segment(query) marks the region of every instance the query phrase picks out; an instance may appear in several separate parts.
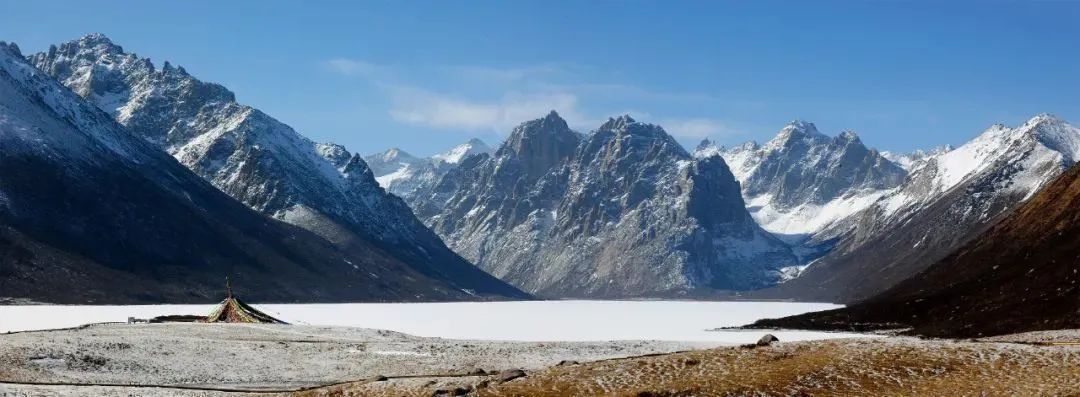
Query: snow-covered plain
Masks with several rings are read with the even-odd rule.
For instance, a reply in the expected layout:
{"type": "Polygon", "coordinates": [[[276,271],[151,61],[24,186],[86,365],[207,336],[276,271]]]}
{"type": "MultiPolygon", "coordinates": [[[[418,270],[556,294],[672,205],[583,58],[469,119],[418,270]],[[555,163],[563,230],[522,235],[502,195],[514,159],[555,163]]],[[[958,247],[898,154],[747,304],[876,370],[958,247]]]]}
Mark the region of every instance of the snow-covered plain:
{"type": "MultiPolygon", "coordinates": [[[[748,324],[760,318],[778,317],[841,307],[833,304],[777,302],[628,301],[521,301],[503,302],[349,304],[255,304],[257,308],[293,324],[360,327],[392,330],[419,336],[480,340],[521,341],[568,341],[655,340],[741,344],[755,341],[763,332],[731,330],[707,331],[715,328],[748,324]]],[[[206,314],[213,305],[78,306],[34,305],[30,306],[0,306],[0,332],[71,327],[94,322],[125,322],[128,317],[145,318],[168,314],[206,314]]],[[[822,339],[858,336],[854,334],[794,331],[773,331],[783,341],[822,339]]]]}

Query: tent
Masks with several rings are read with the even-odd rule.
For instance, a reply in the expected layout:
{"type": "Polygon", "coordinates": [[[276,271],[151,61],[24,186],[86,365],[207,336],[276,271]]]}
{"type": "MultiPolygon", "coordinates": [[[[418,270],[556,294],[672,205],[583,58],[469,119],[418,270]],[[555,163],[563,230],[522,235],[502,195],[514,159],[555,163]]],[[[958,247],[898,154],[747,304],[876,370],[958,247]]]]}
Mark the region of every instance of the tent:
{"type": "Polygon", "coordinates": [[[257,323],[288,324],[285,322],[277,319],[254,308],[235,297],[231,289],[228,279],[226,279],[226,283],[227,297],[207,316],[205,321],[209,323],[257,323]]]}

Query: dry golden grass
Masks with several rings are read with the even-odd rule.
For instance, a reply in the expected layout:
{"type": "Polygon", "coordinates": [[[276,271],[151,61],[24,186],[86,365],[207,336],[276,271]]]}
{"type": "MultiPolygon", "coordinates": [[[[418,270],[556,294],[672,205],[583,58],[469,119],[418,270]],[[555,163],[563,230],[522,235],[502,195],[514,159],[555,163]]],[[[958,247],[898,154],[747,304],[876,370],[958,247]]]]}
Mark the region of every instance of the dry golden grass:
{"type": "Polygon", "coordinates": [[[430,396],[440,389],[451,391],[456,387],[471,389],[469,395],[482,396],[777,396],[830,395],[857,396],[1039,396],[1080,396],[1080,348],[1073,346],[1030,346],[998,343],[927,341],[904,338],[889,338],[876,340],[841,340],[781,344],[763,348],[725,348],[647,357],[610,360],[569,366],[553,367],[507,383],[489,381],[487,385],[477,387],[484,377],[444,378],[431,385],[430,380],[396,380],[343,385],[306,392],[306,396],[430,396]]]}

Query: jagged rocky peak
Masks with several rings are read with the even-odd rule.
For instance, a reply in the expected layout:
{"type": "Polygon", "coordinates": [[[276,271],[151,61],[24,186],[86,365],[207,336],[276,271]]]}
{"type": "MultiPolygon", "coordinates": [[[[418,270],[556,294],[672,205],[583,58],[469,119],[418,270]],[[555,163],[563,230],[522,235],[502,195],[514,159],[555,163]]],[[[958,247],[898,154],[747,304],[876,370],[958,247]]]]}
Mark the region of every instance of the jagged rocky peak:
{"type": "Polygon", "coordinates": [[[316,149],[322,157],[328,160],[338,168],[344,167],[349,162],[352,155],[348,152],[344,146],[332,143],[321,143],[316,145],[316,149]]]}
{"type": "Polygon", "coordinates": [[[907,174],[903,169],[884,158],[877,151],[866,148],[854,131],[844,131],[834,138],[821,134],[813,123],[797,120],[784,127],[776,137],[762,148],[763,153],[756,171],[745,182],[747,195],[769,194],[782,205],[793,206],[808,202],[820,204],[839,197],[853,189],[883,189],[898,185],[907,174]]]}
{"type": "Polygon", "coordinates": [[[589,135],[583,144],[581,160],[599,162],[595,165],[603,169],[615,167],[624,167],[625,163],[647,161],[655,159],[682,160],[688,160],[692,158],[679,143],[661,127],[653,124],[637,122],[627,114],[616,118],[611,118],[595,131],[589,135]]]}
{"type": "Polygon", "coordinates": [[[856,143],[861,145],[862,143],[857,133],[853,131],[849,130],[845,130],[837,136],[837,140],[844,142],[856,143]]]}
{"type": "MultiPolygon", "coordinates": [[[[725,225],[754,224],[751,218],[744,209],[745,205],[742,199],[739,184],[723,159],[719,156],[711,156],[693,162],[686,172],[686,178],[692,182],[687,201],[687,213],[707,228],[720,228],[725,225]]],[[[743,227],[741,232],[748,234],[758,229],[755,227],[743,227]]]]}
{"type": "Polygon", "coordinates": [[[1043,145],[1066,156],[1066,161],[1071,163],[1080,160],[1080,130],[1063,120],[1049,113],[1042,113],[1030,119],[1018,129],[1034,137],[1043,145]]]}
{"type": "Polygon", "coordinates": [[[0,50],[8,51],[12,56],[19,57],[23,57],[20,49],[16,43],[9,43],[4,41],[0,41],[0,50]]]}
{"type": "Polygon", "coordinates": [[[796,262],[788,246],[759,228],[751,219],[740,196],[738,184],[719,156],[696,161],[659,126],[638,122],[627,116],[612,118],[584,137],[572,131],[555,113],[520,125],[494,157],[474,156],[443,178],[428,197],[415,200],[430,225],[456,250],[486,270],[525,289],[550,296],[615,297],[674,295],[695,290],[759,288],[777,280],[778,269],[796,262]]]}
{"type": "Polygon", "coordinates": [[[742,185],[744,197],[755,219],[770,232],[793,236],[809,236],[869,205],[886,190],[899,185],[907,175],[905,169],[891,162],[876,150],[866,147],[854,131],[844,131],[833,137],[821,133],[815,124],[804,120],[795,120],[784,126],[775,137],[763,145],[750,141],[733,148],[717,148],[713,146],[696,150],[693,156],[701,158],[718,151],[742,185]]]}
{"type": "Polygon", "coordinates": [[[219,85],[202,82],[169,64],[168,70],[154,71],[150,63],[131,54],[97,52],[98,44],[86,38],[61,45],[56,52],[37,54],[31,58],[40,68],[61,81],[101,108],[107,110],[131,132],[161,147],[190,169],[229,195],[262,213],[307,229],[338,244],[369,244],[380,248],[423,273],[477,292],[499,290],[513,294],[513,289],[479,271],[451,251],[419,221],[402,200],[380,188],[373,172],[360,156],[350,155],[342,148],[313,142],[283,123],[256,109],[235,102],[231,92],[219,85]]]}
{"type": "Polygon", "coordinates": [[[91,34],[50,49],[46,52],[28,56],[30,62],[114,117],[118,122],[151,141],[172,150],[193,137],[185,132],[189,128],[173,128],[161,124],[172,119],[195,118],[202,110],[202,104],[214,102],[229,104],[235,102],[235,95],[221,85],[203,82],[190,76],[184,69],[166,62],[159,71],[150,60],[125,51],[102,34],[91,34]],[[151,114],[141,109],[159,109],[157,113],[151,114]]]}
{"type": "MultiPolygon", "coordinates": [[[[100,33],[90,33],[80,38],[73,42],[65,43],[68,45],[75,43],[78,48],[89,49],[93,49],[99,53],[122,54],[124,53],[122,46],[116,44],[104,34],[100,33]]],[[[61,45],[59,49],[55,45],[51,45],[49,52],[54,52],[54,49],[61,50],[63,49],[65,45],[61,45]]]]}
{"type": "Polygon", "coordinates": [[[610,118],[603,124],[597,130],[608,130],[612,131],[621,130],[626,130],[626,127],[637,122],[630,115],[626,114],[614,118],[610,118]]]}
{"type": "Polygon", "coordinates": [[[579,138],[578,134],[571,130],[565,120],[559,116],[557,112],[553,110],[546,116],[538,119],[527,121],[514,128],[510,135],[497,152],[497,156],[501,156],[505,153],[511,152],[520,156],[528,156],[527,151],[549,146],[565,146],[565,142],[575,142],[579,138]]]}
{"type": "Polygon", "coordinates": [[[683,152],[685,151],[661,126],[648,123],[638,122],[629,115],[624,115],[614,118],[610,118],[595,131],[594,135],[601,133],[613,133],[621,137],[631,137],[645,140],[646,141],[655,141],[672,144],[683,152]]]}
{"type": "Polygon", "coordinates": [[[785,142],[791,139],[820,138],[828,138],[820,132],[819,132],[815,124],[811,122],[799,119],[797,119],[790,122],[781,129],[777,136],[773,141],[776,142],[785,142]]]}
{"type": "Polygon", "coordinates": [[[557,112],[553,110],[545,117],[525,122],[514,128],[507,140],[501,145],[495,155],[498,159],[515,158],[520,160],[527,175],[539,176],[574,154],[581,139],[581,135],[570,129],[566,121],[559,116],[557,112]]]}
{"type": "Polygon", "coordinates": [[[1080,154],[1080,130],[1049,115],[1038,115],[1019,126],[994,125],[961,146],[929,158],[913,169],[903,183],[851,218],[841,236],[838,248],[818,261],[797,279],[780,289],[800,294],[802,298],[846,302],[864,299],[920,272],[1008,213],[1020,203],[1035,195],[1050,180],[1075,163],[1080,154]],[[917,249],[894,249],[897,247],[917,247],[917,249]]]}
{"type": "Polygon", "coordinates": [[[1038,114],[1034,116],[1025,123],[1025,125],[1029,125],[1045,123],[1056,124],[1066,124],[1066,121],[1051,113],[1047,112],[1043,112],[1038,114]]]}
{"type": "MultiPolygon", "coordinates": [[[[0,240],[5,250],[19,254],[3,261],[3,295],[38,302],[76,304],[173,302],[180,303],[204,302],[219,292],[214,288],[223,273],[242,274],[258,300],[294,302],[417,300],[461,300],[487,294],[475,279],[482,277],[516,298],[524,295],[472,268],[473,276],[445,267],[432,271],[437,258],[412,259],[389,246],[378,246],[371,240],[352,239],[358,244],[335,245],[329,239],[256,213],[222,191],[236,192],[234,184],[210,184],[160,149],[129,131],[85,99],[36,68],[7,45],[0,46],[0,160],[0,240]]],[[[258,187],[279,188],[286,184],[279,179],[258,187]]],[[[263,156],[276,148],[266,146],[258,155],[263,156]]],[[[347,176],[358,165],[349,162],[347,176]]]]}
{"type": "Polygon", "coordinates": [[[705,137],[695,148],[695,152],[703,151],[712,149],[717,147],[715,143],[709,139],[705,137]]]}

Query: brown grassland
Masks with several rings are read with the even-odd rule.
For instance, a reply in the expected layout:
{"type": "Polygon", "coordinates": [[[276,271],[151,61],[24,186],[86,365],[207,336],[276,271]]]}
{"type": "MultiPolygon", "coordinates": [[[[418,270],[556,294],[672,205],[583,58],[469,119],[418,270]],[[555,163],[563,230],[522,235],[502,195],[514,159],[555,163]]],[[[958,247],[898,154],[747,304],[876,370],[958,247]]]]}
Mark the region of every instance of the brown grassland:
{"type": "Polygon", "coordinates": [[[447,395],[496,396],[813,396],[824,395],[867,396],[991,396],[1014,395],[1080,396],[1080,346],[1070,345],[1047,346],[967,341],[927,340],[902,337],[870,340],[836,340],[812,342],[780,343],[767,347],[730,347],[653,356],[610,360],[552,367],[509,382],[498,382],[498,375],[435,379],[394,379],[346,384],[303,392],[301,396],[422,396],[447,395]]]}

